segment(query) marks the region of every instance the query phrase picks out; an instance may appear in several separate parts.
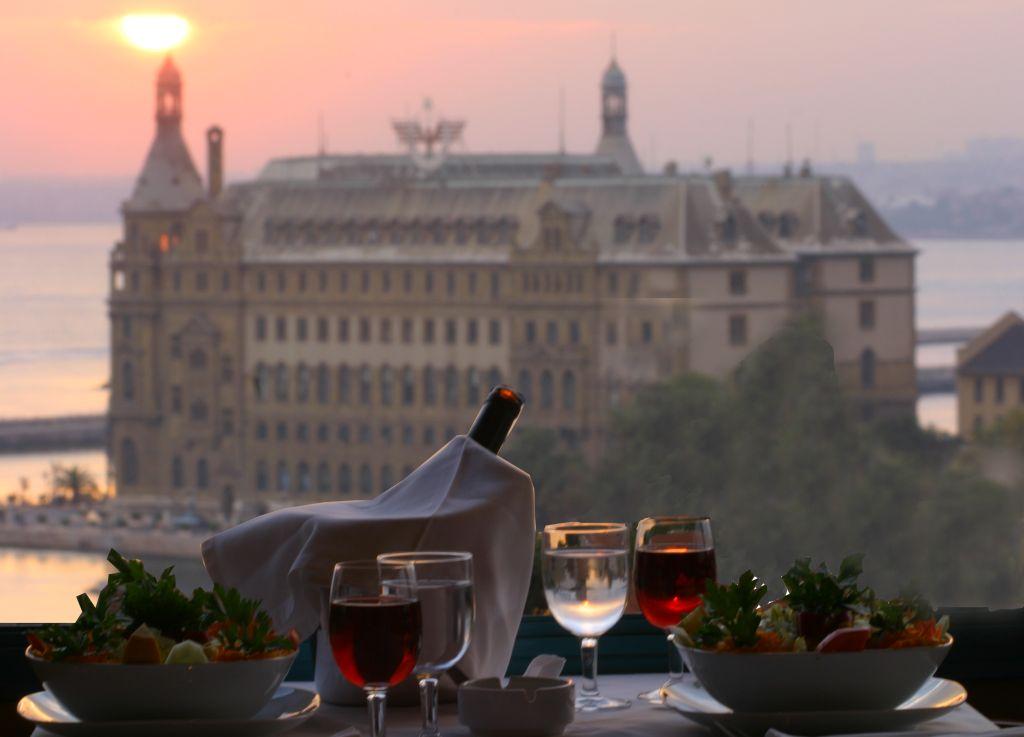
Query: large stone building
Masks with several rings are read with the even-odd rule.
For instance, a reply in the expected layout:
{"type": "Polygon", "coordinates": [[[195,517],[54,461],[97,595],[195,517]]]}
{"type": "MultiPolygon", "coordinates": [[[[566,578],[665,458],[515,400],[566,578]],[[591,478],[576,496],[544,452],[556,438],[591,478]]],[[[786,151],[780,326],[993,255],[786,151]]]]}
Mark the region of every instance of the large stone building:
{"type": "Polygon", "coordinates": [[[444,154],[461,124],[442,121],[426,129],[409,121],[395,125],[410,151],[391,155],[319,155],[271,160],[256,179],[223,187],[221,129],[208,129],[208,177],[205,188],[181,137],[181,76],[169,59],[157,75],[156,136],[133,193],[123,206],[124,234],[112,253],[110,311],[112,334],[111,452],[119,493],[216,501],[366,496],[387,488],[457,432],[464,431],[491,384],[508,382],[527,395],[526,426],[555,428],[565,441],[598,453],[606,412],[644,384],[689,370],[724,376],[754,347],[801,310],[818,311],[835,350],[837,370],[866,413],[911,411],[914,403],[914,251],[884,223],[850,180],[809,174],[773,177],[644,174],[628,137],[625,75],[613,61],[601,84],[602,135],[594,154],[444,154]]]}

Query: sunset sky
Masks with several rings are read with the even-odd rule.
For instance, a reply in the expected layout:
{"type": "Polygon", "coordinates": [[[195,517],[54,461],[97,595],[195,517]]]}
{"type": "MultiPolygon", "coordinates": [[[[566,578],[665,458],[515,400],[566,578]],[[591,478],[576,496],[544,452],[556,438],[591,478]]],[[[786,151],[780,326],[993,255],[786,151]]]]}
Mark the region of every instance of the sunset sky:
{"type": "Polygon", "coordinates": [[[318,112],[323,111],[331,151],[395,151],[389,120],[417,110],[427,94],[441,113],[468,120],[464,144],[469,151],[553,149],[557,143],[558,89],[565,88],[568,149],[590,151],[598,136],[598,80],[608,60],[612,32],[630,85],[630,132],[645,165],[673,159],[688,163],[710,155],[720,162],[743,162],[748,118],[754,120],[756,160],[776,162],[784,156],[786,122],[791,122],[796,153],[820,159],[851,159],[858,140],[873,140],[883,158],[929,157],[960,148],[967,137],[1024,135],[1024,3],[1007,0],[904,0],[729,2],[721,0],[520,0],[516,2],[421,1],[229,0],[137,4],[102,0],[7,1],[0,13],[0,86],[6,99],[0,121],[0,177],[134,175],[152,135],[152,84],[160,57],[130,48],[117,34],[115,22],[124,13],[151,10],[179,13],[192,20],[193,36],[175,55],[185,79],[185,129],[195,159],[202,161],[201,132],[214,121],[226,128],[227,167],[234,176],[253,174],[269,157],[315,150],[318,112]]]}

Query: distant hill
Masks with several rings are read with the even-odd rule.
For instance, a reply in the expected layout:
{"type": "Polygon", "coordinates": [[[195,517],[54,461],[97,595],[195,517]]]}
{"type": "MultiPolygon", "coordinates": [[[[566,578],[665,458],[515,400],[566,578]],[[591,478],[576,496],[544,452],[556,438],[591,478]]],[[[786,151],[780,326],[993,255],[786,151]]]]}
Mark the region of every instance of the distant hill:
{"type": "Polygon", "coordinates": [[[92,179],[0,179],[0,225],[34,222],[86,222],[113,221],[119,219],[119,206],[131,190],[134,181],[129,178],[96,178],[92,179]]]}

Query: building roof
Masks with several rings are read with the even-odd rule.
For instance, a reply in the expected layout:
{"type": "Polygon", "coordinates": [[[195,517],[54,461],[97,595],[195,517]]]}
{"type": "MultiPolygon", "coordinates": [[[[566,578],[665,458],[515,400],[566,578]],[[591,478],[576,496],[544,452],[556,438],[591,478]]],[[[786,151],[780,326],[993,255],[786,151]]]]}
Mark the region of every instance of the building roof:
{"type": "Polygon", "coordinates": [[[626,79],[623,71],[618,64],[616,59],[612,58],[602,77],[602,87],[607,88],[624,88],[626,85],[626,79]]]}
{"type": "Polygon", "coordinates": [[[1014,312],[1008,312],[990,327],[958,351],[958,361],[957,374],[967,376],[984,376],[999,375],[1024,376],[1024,318],[1014,312]]]}
{"type": "Polygon", "coordinates": [[[734,189],[737,196],[771,236],[789,250],[823,249],[828,250],[852,247],[863,249],[872,245],[888,247],[909,247],[888,225],[850,179],[842,177],[808,175],[804,176],[743,176],[735,178],[734,189]]]}
{"type": "Polygon", "coordinates": [[[437,171],[426,175],[418,170],[409,154],[388,154],[387,153],[288,157],[271,159],[258,175],[258,181],[329,181],[376,186],[417,179],[447,180],[452,179],[539,179],[555,176],[585,177],[589,176],[602,177],[614,176],[624,173],[614,158],[597,154],[533,153],[478,154],[448,153],[437,171]]]}
{"type": "Polygon", "coordinates": [[[784,253],[737,201],[724,198],[711,179],[704,177],[617,177],[543,180],[413,182],[387,187],[365,187],[330,181],[257,181],[230,188],[230,203],[242,216],[241,237],[247,259],[318,258],[333,252],[340,260],[360,253],[369,260],[393,251],[409,258],[493,258],[515,246],[524,247],[537,241],[540,234],[539,212],[548,204],[556,205],[583,226],[578,237],[607,259],[636,258],[750,258],[784,253]],[[504,225],[516,231],[512,242],[481,245],[472,240],[457,245],[450,236],[454,229],[504,225]],[[442,242],[391,244],[387,228],[406,227],[438,226],[447,233],[442,242]],[[343,240],[340,234],[346,227],[372,231],[374,243],[343,240]]]}
{"type": "Polygon", "coordinates": [[[624,175],[633,176],[643,173],[643,169],[627,134],[610,133],[606,131],[601,136],[596,151],[596,155],[614,161],[624,175]]]}
{"type": "Polygon", "coordinates": [[[158,130],[131,195],[124,205],[126,211],[185,211],[205,195],[204,186],[179,131],[164,128],[158,130]]]}

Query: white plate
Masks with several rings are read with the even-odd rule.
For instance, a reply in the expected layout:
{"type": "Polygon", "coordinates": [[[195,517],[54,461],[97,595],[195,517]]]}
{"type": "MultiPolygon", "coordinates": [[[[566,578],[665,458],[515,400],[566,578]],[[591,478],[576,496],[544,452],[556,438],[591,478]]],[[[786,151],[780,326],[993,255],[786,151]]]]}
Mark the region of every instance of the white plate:
{"type": "Polygon", "coordinates": [[[196,720],[81,721],[69,713],[49,692],[41,691],[24,697],[18,702],[17,711],[20,716],[50,733],[70,737],[137,737],[142,734],[148,737],[262,737],[279,734],[293,729],[311,717],[321,704],[318,693],[282,685],[260,712],[248,719],[230,720],[203,719],[196,720]]]}
{"type": "Polygon", "coordinates": [[[743,734],[763,734],[769,727],[793,734],[813,735],[887,731],[898,730],[942,716],[966,702],[967,693],[961,684],[951,680],[931,678],[912,697],[895,709],[872,711],[814,711],[779,713],[757,712],[734,712],[721,704],[691,678],[686,678],[681,682],[668,688],[665,693],[665,704],[692,721],[712,728],[718,726],[743,734]]]}

